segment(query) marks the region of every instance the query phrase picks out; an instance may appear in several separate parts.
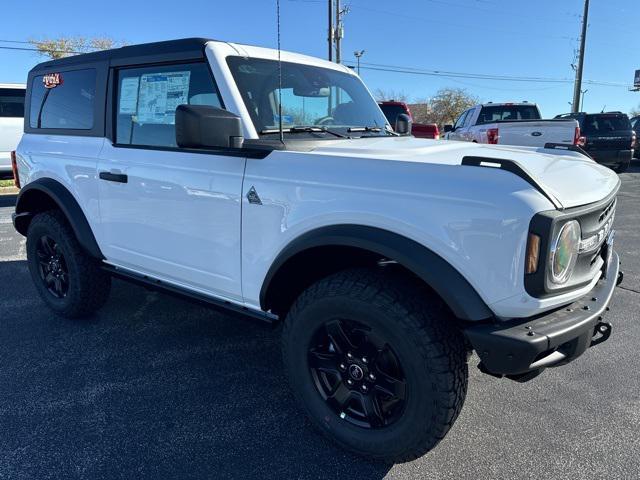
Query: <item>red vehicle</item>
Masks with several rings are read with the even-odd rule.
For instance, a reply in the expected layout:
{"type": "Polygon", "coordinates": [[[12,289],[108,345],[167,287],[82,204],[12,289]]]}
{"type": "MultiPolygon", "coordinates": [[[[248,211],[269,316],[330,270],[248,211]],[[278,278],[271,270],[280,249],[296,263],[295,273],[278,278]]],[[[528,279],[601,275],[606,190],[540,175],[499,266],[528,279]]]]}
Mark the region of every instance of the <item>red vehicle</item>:
{"type": "MultiPolygon", "coordinates": [[[[408,105],[405,102],[389,101],[378,102],[381,109],[391,125],[391,126],[395,128],[396,121],[398,114],[408,114],[412,119],[412,115],[408,105]]],[[[412,123],[412,135],[418,138],[439,139],[440,135],[438,127],[436,124],[428,124],[412,123]]]]}

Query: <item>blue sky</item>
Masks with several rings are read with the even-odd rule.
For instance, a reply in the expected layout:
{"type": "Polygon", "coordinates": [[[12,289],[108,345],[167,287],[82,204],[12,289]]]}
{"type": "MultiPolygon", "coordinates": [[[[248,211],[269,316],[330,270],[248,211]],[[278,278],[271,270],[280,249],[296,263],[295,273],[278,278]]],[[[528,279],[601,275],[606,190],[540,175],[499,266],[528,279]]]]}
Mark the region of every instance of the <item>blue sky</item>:
{"type": "MultiPolygon", "coordinates": [[[[345,19],[344,59],[352,62],[354,50],[366,49],[362,62],[427,70],[562,79],[573,79],[571,65],[578,40],[583,0],[342,0],[352,9],[345,19]]],[[[130,44],[190,36],[202,36],[272,47],[276,46],[275,0],[206,0],[136,2],[132,1],[4,0],[1,40],[21,40],[61,36],[109,36],[130,44]]],[[[640,69],[639,5],[637,0],[591,0],[590,23],[584,79],[607,83],[632,84],[634,69],[640,69]]],[[[413,99],[430,97],[441,87],[462,87],[486,101],[528,100],[539,104],[545,117],[568,111],[573,89],[573,83],[541,83],[452,78],[377,71],[362,69],[362,77],[372,90],[379,88],[403,92],[413,99]]],[[[326,0],[281,0],[283,49],[324,57],[327,53],[326,35],[327,11],[326,0]]],[[[631,93],[625,86],[586,85],[585,110],[598,111],[602,109],[628,111],[640,103],[640,93],[631,93]]],[[[0,82],[23,82],[29,69],[43,59],[35,53],[0,49],[0,82]]],[[[25,46],[0,42],[0,46],[25,46]]]]}

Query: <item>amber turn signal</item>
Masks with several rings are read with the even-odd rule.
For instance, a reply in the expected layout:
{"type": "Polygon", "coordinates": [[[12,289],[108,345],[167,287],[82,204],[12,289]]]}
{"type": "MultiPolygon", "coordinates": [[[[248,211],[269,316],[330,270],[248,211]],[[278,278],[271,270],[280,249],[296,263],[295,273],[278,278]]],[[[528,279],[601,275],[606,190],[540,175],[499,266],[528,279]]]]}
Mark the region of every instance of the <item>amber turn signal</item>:
{"type": "Polygon", "coordinates": [[[540,236],[530,233],[528,237],[526,257],[525,272],[527,274],[531,274],[536,272],[538,267],[539,260],[540,246],[540,236]]]}

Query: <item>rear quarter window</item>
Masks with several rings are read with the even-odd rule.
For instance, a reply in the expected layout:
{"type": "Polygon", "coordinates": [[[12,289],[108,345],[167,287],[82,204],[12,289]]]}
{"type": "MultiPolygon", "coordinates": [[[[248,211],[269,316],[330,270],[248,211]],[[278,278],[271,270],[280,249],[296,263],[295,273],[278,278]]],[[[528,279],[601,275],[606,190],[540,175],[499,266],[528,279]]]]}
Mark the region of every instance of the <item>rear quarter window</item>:
{"type": "Polygon", "coordinates": [[[24,107],[25,91],[24,89],[0,88],[0,118],[19,118],[24,117],[24,107]]]}
{"type": "Polygon", "coordinates": [[[492,123],[498,121],[534,120],[540,120],[540,115],[536,106],[532,105],[497,105],[495,106],[483,106],[476,124],[492,123]]]}
{"type": "Polygon", "coordinates": [[[94,124],[94,107],[96,92],[96,69],[85,69],[81,70],[60,72],[60,80],[58,84],[49,88],[45,87],[44,75],[35,76],[32,81],[31,88],[31,97],[29,115],[29,123],[31,128],[50,129],[91,130],[94,124]]]}

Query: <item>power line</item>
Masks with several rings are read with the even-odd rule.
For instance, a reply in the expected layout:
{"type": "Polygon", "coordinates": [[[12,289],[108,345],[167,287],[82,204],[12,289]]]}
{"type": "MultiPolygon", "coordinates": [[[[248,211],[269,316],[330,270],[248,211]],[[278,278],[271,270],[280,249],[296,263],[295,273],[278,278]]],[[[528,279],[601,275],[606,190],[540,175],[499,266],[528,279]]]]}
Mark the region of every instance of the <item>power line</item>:
{"type": "MultiPolygon", "coordinates": [[[[568,84],[573,83],[573,80],[568,78],[559,78],[524,76],[516,76],[472,73],[468,72],[458,72],[431,70],[372,63],[361,62],[361,68],[367,70],[382,71],[387,72],[439,77],[468,79],[498,81],[534,83],[549,83],[568,84]]],[[[585,80],[584,83],[592,85],[629,88],[629,84],[617,82],[610,82],[594,80],[585,80]]],[[[347,62],[348,66],[353,67],[356,65],[352,62],[347,62]]]]}

